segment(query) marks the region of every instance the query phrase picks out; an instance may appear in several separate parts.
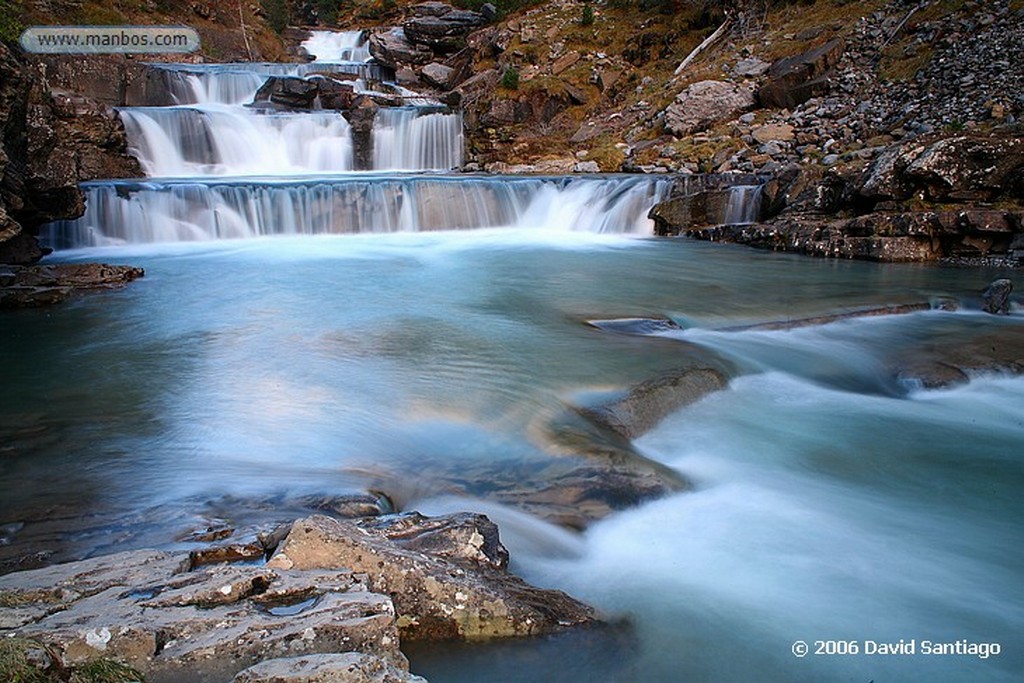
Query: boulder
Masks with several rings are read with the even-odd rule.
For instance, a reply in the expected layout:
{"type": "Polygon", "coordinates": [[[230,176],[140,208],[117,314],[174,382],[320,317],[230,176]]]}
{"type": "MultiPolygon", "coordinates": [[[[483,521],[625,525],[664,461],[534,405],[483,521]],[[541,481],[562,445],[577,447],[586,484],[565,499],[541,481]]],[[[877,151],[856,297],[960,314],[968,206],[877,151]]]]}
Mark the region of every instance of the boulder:
{"type": "Polygon", "coordinates": [[[257,91],[254,96],[254,104],[268,102],[283,108],[291,110],[311,110],[318,94],[318,85],[315,81],[293,76],[270,76],[257,91]]]}
{"type": "Polygon", "coordinates": [[[451,88],[453,84],[453,80],[456,74],[454,69],[450,67],[436,62],[432,62],[421,69],[420,74],[423,80],[428,84],[443,90],[447,90],[451,88]]]}
{"type": "Polygon", "coordinates": [[[261,662],[236,674],[232,683],[426,683],[426,680],[373,655],[362,653],[347,652],[339,654],[319,654],[275,659],[261,662]]]}
{"type": "Polygon", "coordinates": [[[763,75],[770,69],[770,64],[756,57],[751,57],[739,61],[732,71],[738,76],[747,77],[758,77],[763,75]]]}
{"type": "Polygon", "coordinates": [[[677,95],[673,102],[665,111],[665,125],[668,131],[680,137],[704,130],[718,122],[727,120],[746,110],[753,108],[755,102],[753,93],[745,87],[730,83],[709,80],[693,84],[677,95]]]}
{"type": "Polygon", "coordinates": [[[983,304],[983,310],[988,313],[998,315],[1009,315],[1010,301],[1010,297],[1013,287],[1012,281],[1008,279],[1002,278],[996,280],[989,284],[982,294],[983,304]]]}
{"type": "Polygon", "coordinates": [[[416,544],[424,543],[437,547],[437,521],[424,523],[421,518],[377,518],[369,525],[316,515],[294,523],[292,530],[266,566],[269,570],[324,569],[343,567],[367,574],[370,587],[391,596],[397,610],[398,625],[404,639],[461,639],[474,640],[545,633],[597,621],[592,609],[558,591],[534,588],[503,570],[502,553],[487,538],[494,533],[493,526],[483,515],[470,515],[446,525],[443,536],[456,541],[450,553],[428,555],[414,549],[416,544]]]}
{"type": "Polygon", "coordinates": [[[352,106],[342,114],[350,124],[353,146],[354,170],[372,170],[374,161],[373,126],[379,106],[372,97],[365,95],[358,95],[354,101],[352,106]]]}
{"type": "Polygon", "coordinates": [[[936,201],[987,201],[1002,195],[1024,200],[1024,139],[1017,137],[981,137],[959,136],[937,141],[923,149],[905,168],[904,174],[907,182],[914,187],[924,189],[928,197],[936,201]]]}
{"type": "MultiPolygon", "coordinates": [[[[466,47],[466,35],[485,24],[486,20],[482,14],[467,10],[459,10],[449,7],[443,14],[427,14],[415,15],[404,22],[402,26],[408,41],[414,44],[426,46],[439,53],[450,53],[466,47]]],[[[432,5],[441,5],[441,3],[424,3],[432,5]]]]}
{"type": "Polygon", "coordinates": [[[844,44],[841,39],[835,38],[822,45],[800,54],[780,59],[773,63],[767,72],[768,80],[758,91],[758,99],[762,106],[773,108],[793,108],[813,97],[827,93],[829,85],[828,80],[844,50],[844,44]]]}
{"type": "Polygon", "coordinates": [[[434,60],[434,52],[430,48],[410,42],[402,28],[396,27],[388,31],[372,34],[368,41],[368,48],[374,59],[386,66],[396,70],[406,65],[425,65],[434,60]]]}

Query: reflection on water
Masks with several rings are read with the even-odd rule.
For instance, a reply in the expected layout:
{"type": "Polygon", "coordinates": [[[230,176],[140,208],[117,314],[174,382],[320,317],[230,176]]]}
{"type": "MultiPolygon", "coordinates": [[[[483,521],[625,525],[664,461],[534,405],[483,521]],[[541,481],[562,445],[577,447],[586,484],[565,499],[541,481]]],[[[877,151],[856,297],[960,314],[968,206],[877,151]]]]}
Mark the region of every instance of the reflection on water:
{"type": "MultiPolygon", "coordinates": [[[[0,313],[0,488],[0,522],[11,551],[26,537],[58,549],[57,557],[171,542],[176,532],[212,515],[244,523],[296,497],[391,488],[427,510],[476,505],[504,524],[518,569],[534,582],[567,590],[632,624],[612,645],[583,636],[483,649],[412,653],[413,666],[435,682],[477,680],[489,656],[506,663],[523,680],[546,680],[557,651],[564,680],[1015,680],[1020,670],[1022,532],[1017,493],[1024,484],[1024,381],[987,377],[953,390],[918,392],[897,380],[895,365],[917,347],[965,346],[973,335],[1018,334],[1022,319],[936,311],[781,332],[722,332],[719,328],[869,306],[975,296],[996,272],[805,260],[706,244],[569,233],[496,230],[462,233],[267,239],[199,245],[163,245],[71,253],[64,258],[127,261],[146,267],[147,277],[125,290],[78,299],[58,310],[0,313]],[[738,368],[729,388],[675,414],[637,443],[644,455],[680,470],[698,489],[615,515],[577,536],[490,502],[445,498],[455,478],[538,472],[556,451],[538,440],[537,424],[581,392],[628,386],[673,368],[710,363],[738,368]],[[994,658],[792,658],[791,641],[825,639],[973,639],[1002,642],[1004,654],[994,658]],[[689,329],[647,338],[601,332],[583,320],[668,315],[689,329]]],[[[456,493],[487,499],[485,480],[456,493]]]]}

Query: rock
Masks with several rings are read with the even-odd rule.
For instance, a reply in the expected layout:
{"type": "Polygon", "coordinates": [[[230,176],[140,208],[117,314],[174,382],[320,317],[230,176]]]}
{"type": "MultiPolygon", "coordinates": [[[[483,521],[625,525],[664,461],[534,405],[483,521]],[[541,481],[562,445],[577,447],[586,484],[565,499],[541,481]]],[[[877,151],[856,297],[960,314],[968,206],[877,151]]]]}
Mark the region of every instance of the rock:
{"type": "Polygon", "coordinates": [[[378,657],[368,654],[348,652],[340,654],[319,654],[275,659],[261,662],[236,674],[232,683],[426,683],[425,679],[414,675],[378,657]]]}
{"type": "Polygon", "coordinates": [[[737,76],[746,77],[758,77],[765,74],[769,70],[770,66],[768,63],[755,57],[751,57],[739,61],[736,65],[733,70],[737,76]]]}
{"type": "Polygon", "coordinates": [[[436,62],[432,62],[421,69],[420,74],[423,80],[429,84],[443,90],[447,90],[451,88],[453,84],[452,82],[455,75],[455,70],[448,66],[436,62]]]}
{"type": "Polygon", "coordinates": [[[756,141],[760,143],[766,143],[772,141],[790,141],[794,139],[794,126],[787,124],[769,124],[753,129],[751,134],[756,141]]]}
{"type": "Polygon", "coordinates": [[[310,79],[317,87],[317,98],[321,108],[344,111],[350,109],[354,104],[356,96],[354,85],[347,82],[341,82],[333,78],[321,77],[315,77],[310,79]]]}
{"type": "Polygon", "coordinates": [[[311,110],[318,93],[318,86],[316,82],[302,78],[290,76],[270,76],[257,91],[254,96],[254,103],[269,102],[284,108],[292,110],[311,110]]]}
{"type": "MultiPolygon", "coordinates": [[[[429,556],[397,543],[380,524],[388,518],[378,518],[371,530],[352,522],[317,515],[296,522],[283,544],[267,564],[268,569],[305,569],[343,567],[367,573],[370,586],[391,596],[398,614],[398,622],[403,638],[420,639],[481,639],[546,633],[574,625],[592,623],[597,619],[593,610],[560,592],[535,588],[495,567],[493,563],[466,559],[464,550],[447,557],[429,556]]],[[[478,515],[466,522],[470,551],[483,553],[489,528],[478,515]]],[[[393,520],[402,527],[395,535],[406,543],[422,534],[418,523],[406,524],[399,515],[393,520]]]]}
{"type": "Polygon", "coordinates": [[[734,117],[738,114],[754,106],[754,96],[748,89],[734,84],[718,81],[702,81],[691,85],[679,94],[665,111],[665,126],[668,131],[679,137],[704,130],[716,123],[734,117]]]}
{"type": "Polygon", "coordinates": [[[372,34],[368,41],[368,48],[372,57],[382,64],[396,70],[405,65],[425,65],[434,60],[434,52],[430,48],[410,42],[402,28],[398,27],[385,32],[372,34]]]}
{"type": "Polygon", "coordinates": [[[649,211],[648,216],[655,224],[654,233],[659,236],[669,236],[678,235],[696,227],[719,224],[724,222],[729,196],[728,189],[710,189],[681,196],[673,197],[657,204],[649,211]]]}
{"type": "Polygon", "coordinates": [[[828,79],[844,50],[844,44],[841,39],[835,38],[822,45],[798,55],[783,58],[773,63],[768,71],[768,81],[758,91],[758,99],[763,107],[791,109],[813,97],[822,95],[828,92],[828,79]]]}
{"type": "Polygon", "coordinates": [[[8,266],[2,271],[3,275],[0,279],[0,309],[41,307],[63,301],[76,291],[119,288],[144,275],[143,268],[90,263],[80,264],[63,264],[20,266],[8,266]]]}
{"type": "Polygon", "coordinates": [[[679,325],[670,319],[625,318],[623,319],[601,320],[587,320],[587,324],[602,330],[623,334],[643,336],[649,336],[671,331],[678,331],[682,329],[679,325]]]}
{"type": "Polygon", "coordinates": [[[379,106],[373,98],[365,95],[360,95],[355,100],[352,107],[342,114],[350,124],[353,146],[354,170],[369,170],[373,168],[374,161],[373,126],[379,106]]]}
{"type": "Polygon", "coordinates": [[[551,68],[554,75],[559,75],[577,63],[580,59],[580,54],[576,51],[570,51],[554,61],[551,68]]]}
{"type": "Polygon", "coordinates": [[[302,572],[251,566],[230,565],[187,572],[187,557],[154,551],[135,551],[1,576],[0,589],[7,598],[38,608],[35,614],[25,614],[11,633],[43,641],[66,664],[78,664],[105,657],[125,662],[142,672],[150,683],[169,683],[186,680],[202,683],[222,683],[240,670],[267,659],[320,653],[359,652],[372,655],[405,672],[408,662],[400,652],[394,609],[389,598],[371,592],[348,570],[302,572]]]}
{"type": "Polygon", "coordinates": [[[665,374],[654,379],[646,381],[632,388],[620,399],[595,407],[580,408],[580,412],[588,418],[606,426],[628,439],[635,438],[652,428],[668,414],[698,400],[707,394],[724,388],[728,382],[719,370],[710,368],[689,368],[665,374]]]}
{"type": "Polygon", "coordinates": [[[466,10],[460,10],[438,3],[421,3],[420,7],[430,5],[429,10],[421,13],[414,8],[414,16],[404,22],[402,26],[406,38],[410,43],[426,46],[437,52],[444,53],[454,52],[466,46],[466,37],[471,31],[484,25],[487,21],[482,13],[466,10]]]}
{"type": "Polygon", "coordinates": [[[579,161],[573,167],[572,172],[577,173],[600,173],[601,171],[600,165],[595,161],[579,161]]]}
{"type": "Polygon", "coordinates": [[[1013,288],[1013,284],[1011,280],[1003,278],[1004,279],[998,279],[989,284],[982,294],[983,302],[983,310],[988,313],[998,315],[1009,315],[1010,295],[1013,288]]]}
{"type": "Polygon", "coordinates": [[[1002,194],[1024,200],[1024,138],[975,137],[959,136],[938,141],[928,146],[906,166],[904,173],[908,183],[925,190],[929,198],[937,201],[990,200],[1002,194]]]}

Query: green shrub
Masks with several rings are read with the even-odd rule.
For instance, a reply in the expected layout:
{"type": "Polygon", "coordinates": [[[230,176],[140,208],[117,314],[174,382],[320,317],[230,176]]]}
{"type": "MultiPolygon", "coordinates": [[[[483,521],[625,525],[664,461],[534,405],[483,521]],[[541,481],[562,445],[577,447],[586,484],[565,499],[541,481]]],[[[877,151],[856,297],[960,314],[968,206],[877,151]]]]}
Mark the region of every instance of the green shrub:
{"type": "Polygon", "coordinates": [[[17,42],[24,27],[21,22],[22,4],[21,0],[0,0],[0,41],[11,43],[17,42]]]}
{"type": "Polygon", "coordinates": [[[513,66],[507,66],[503,73],[501,81],[501,86],[507,89],[513,90],[517,90],[519,86],[520,75],[518,69],[513,66]]]}
{"type": "Polygon", "coordinates": [[[590,4],[586,4],[583,8],[580,23],[584,26],[588,26],[594,24],[594,10],[590,4]]]}
{"type": "Polygon", "coordinates": [[[279,34],[288,26],[289,20],[289,13],[286,0],[261,0],[261,5],[263,9],[265,18],[268,24],[275,32],[279,34]]]}
{"type": "Polygon", "coordinates": [[[331,25],[336,22],[339,10],[340,4],[339,0],[317,0],[317,14],[320,25],[331,25]]]}

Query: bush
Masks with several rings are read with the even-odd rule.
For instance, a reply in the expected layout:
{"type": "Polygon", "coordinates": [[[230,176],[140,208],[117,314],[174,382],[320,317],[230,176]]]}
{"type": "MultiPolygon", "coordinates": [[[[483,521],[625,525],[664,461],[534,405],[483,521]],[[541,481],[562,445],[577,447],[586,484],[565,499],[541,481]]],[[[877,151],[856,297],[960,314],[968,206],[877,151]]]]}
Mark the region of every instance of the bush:
{"type": "Polygon", "coordinates": [[[501,81],[501,86],[507,89],[514,90],[518,90],[520,75],[518,69],[513,66],[507,66],[503,73],[501,81]]]}
{"type": "Polygon", "coordinates": [[[261,0],[261,5],[263,9],[265,18],[270,27],[279,34],[286,28],[289,22],[289,13],[286,0],[261,0]]]}
{"type": "Polygon", "coordinates": [[[21,21],[22,4],[20,0],[0,0],[0,41],[12,43],[18,40],[23,29],[21,21]]]}
{"type": "Polygon", "coordinates": [[[586,4],[583,8],[580,23],[584,26],[588,26],[594,24],[594,10],[590,4],[586,4]]]}

